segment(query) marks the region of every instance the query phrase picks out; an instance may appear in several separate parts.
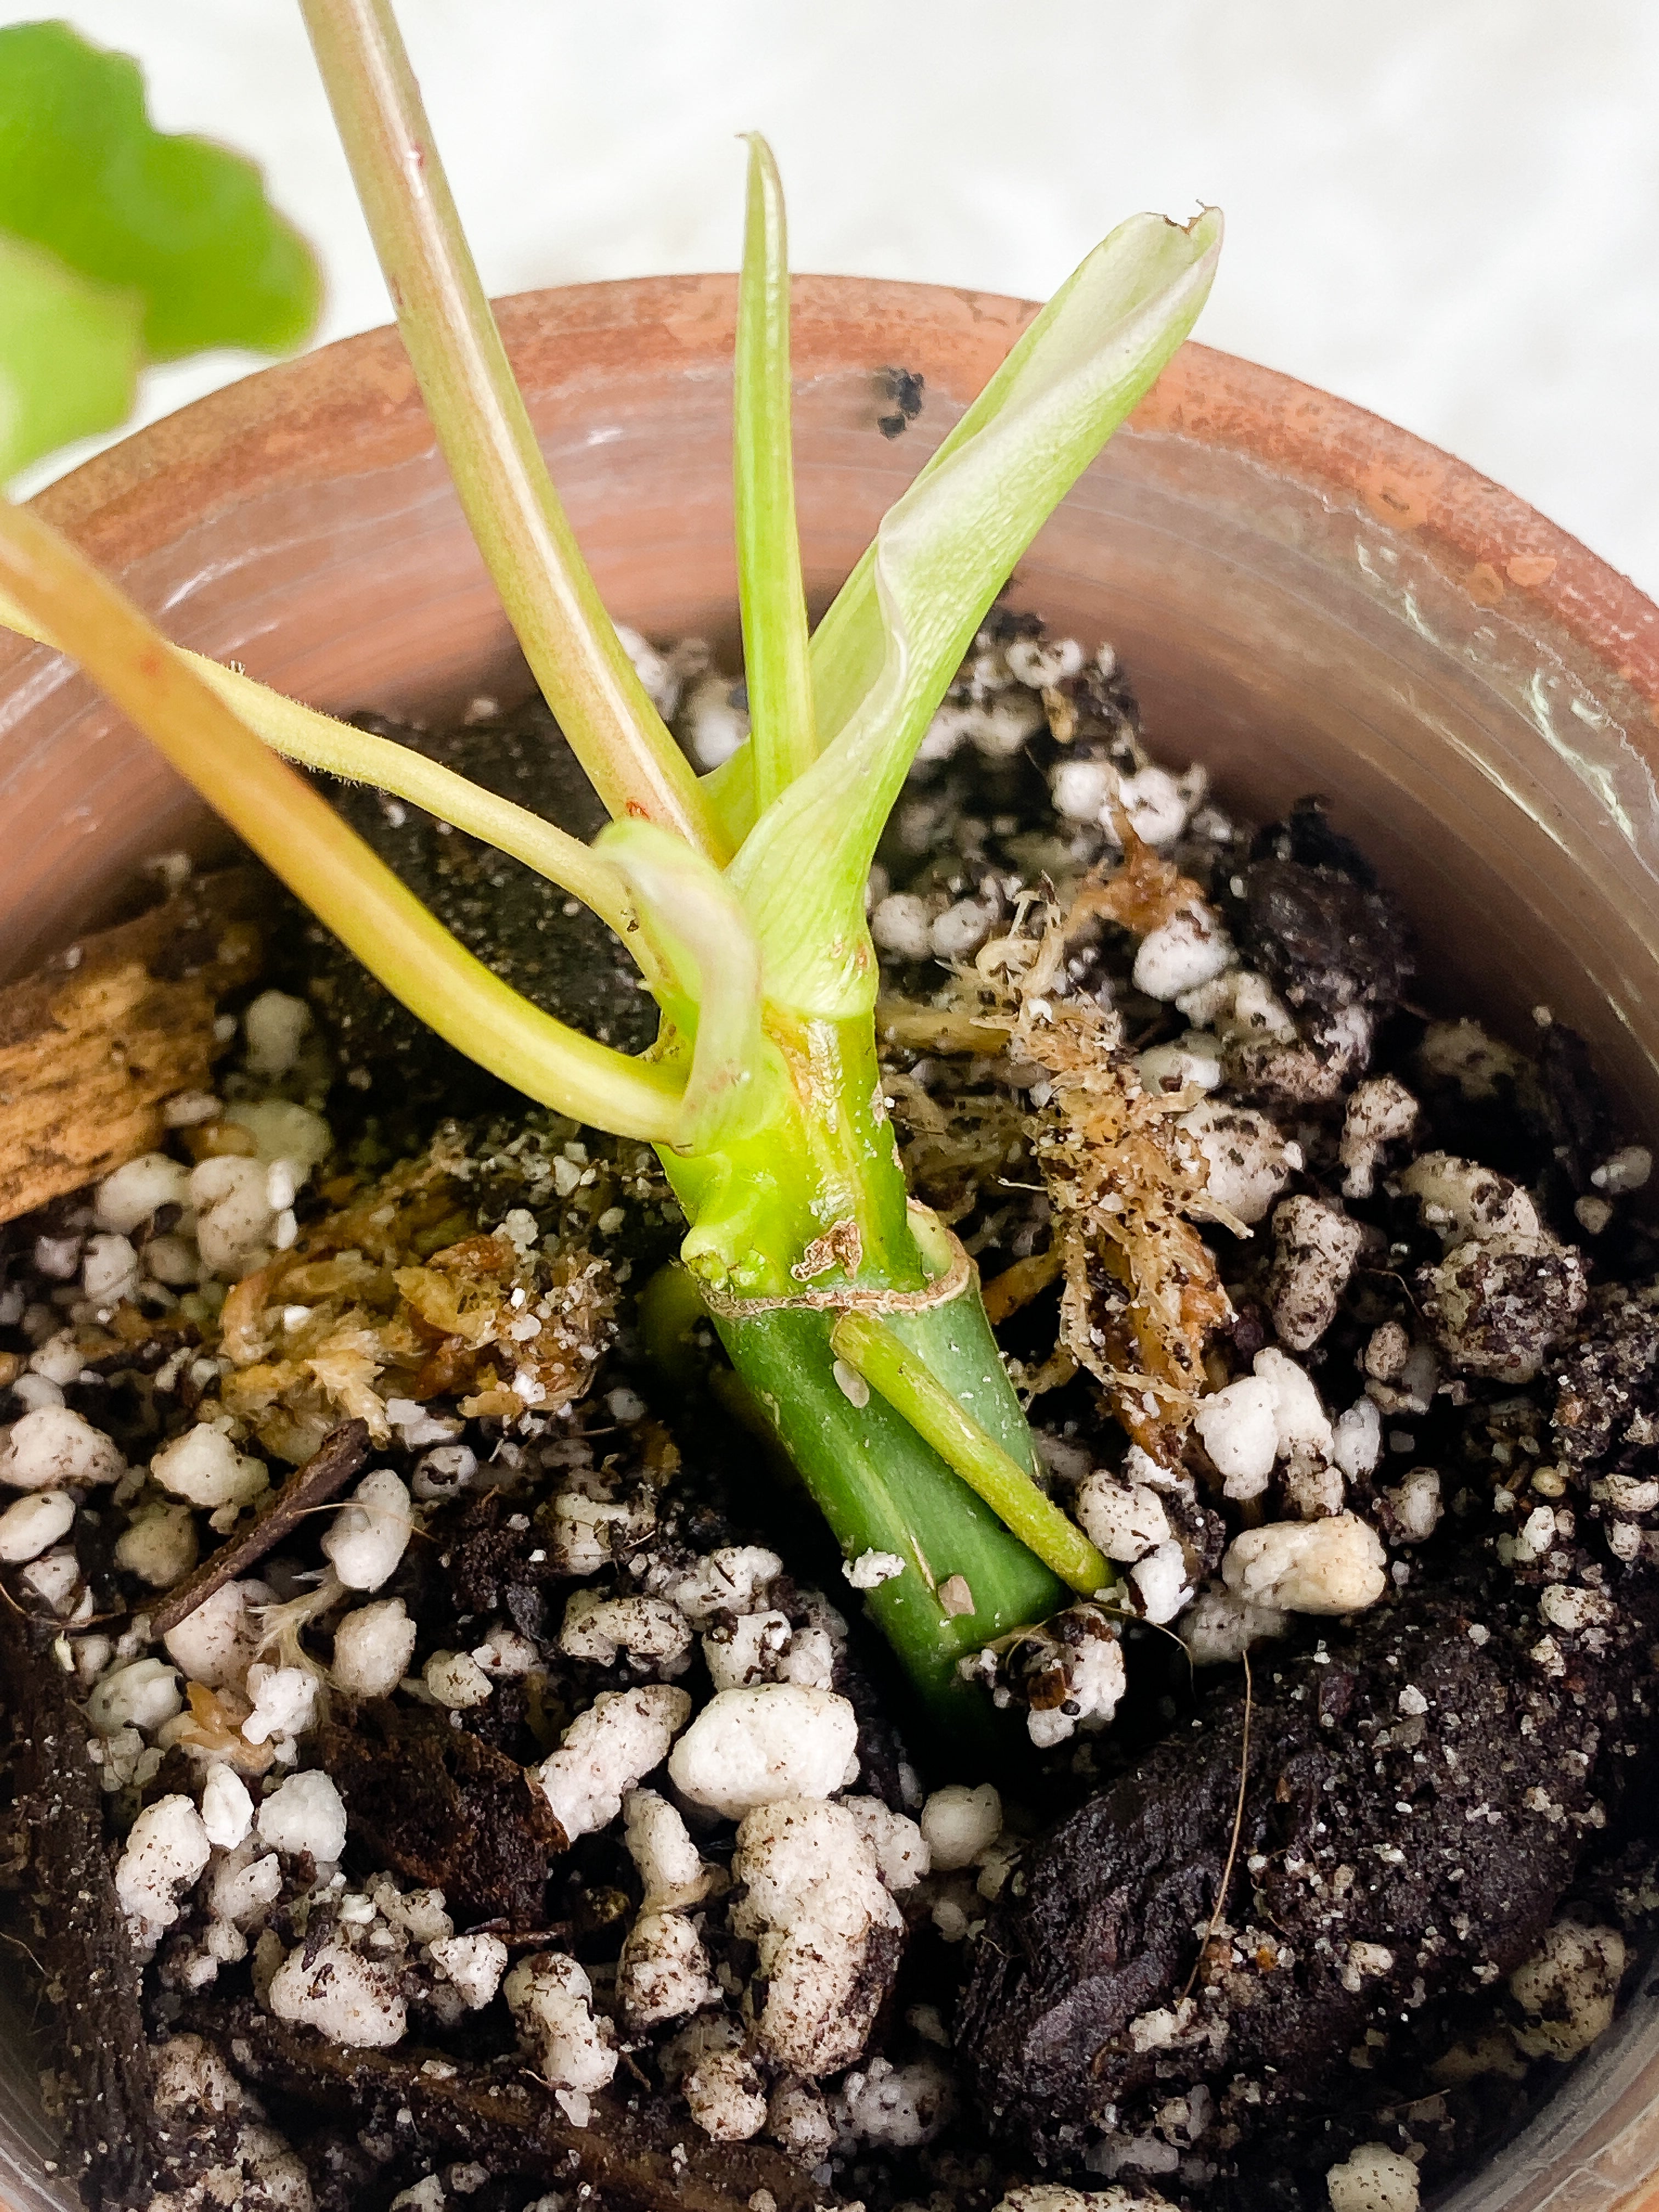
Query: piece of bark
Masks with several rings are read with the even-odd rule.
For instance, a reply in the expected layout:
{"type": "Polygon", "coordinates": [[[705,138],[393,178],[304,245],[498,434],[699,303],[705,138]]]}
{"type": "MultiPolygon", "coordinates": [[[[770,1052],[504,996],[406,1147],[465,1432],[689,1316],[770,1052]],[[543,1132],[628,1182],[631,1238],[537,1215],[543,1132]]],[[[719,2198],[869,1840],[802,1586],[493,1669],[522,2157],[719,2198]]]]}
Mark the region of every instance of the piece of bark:
{"type": "Polygon", "coordinates": [[[592,2095],[588,2125],[572,2126],[550,2089],[530,2076],[521,2059],[474,2065],[407,2046],[395,2051],[345,2049],[269,2017],[246,2001],[222,2003],[198,2002],[191,2024],[216,2041],[241,2075],[257,2088],[334,2115],[349,2115],[355,2124],[436,2164],[449,2158],[478,2161],[494,2174],[532,2177],[553,2185],[579,2185],[582,2199],[611,2212],[744,2212],[765,2191],[781,2212],[811,2212],[836,2199],[776,2149],[757,2142],[714,2143],[684,2114],[643,2090],[623,2098],[610,2091],[592,2095]]]}
{"type": "Polygon", "coordinates": [[[159,1640],[202,1605],[225,1583],[244,1574],[289,1533],[307,1512],[333,1497],[362,1468],[368,1456],[370,1438],[367,1422],[355,1419],[331,1431],[316,1453],[288,1479],[249,1529],[231,1538],[167,1594],[151,1613],[151,1638],[159,1640]]]}
{"type": "Polygon", "coordinates": [[[374,1867],[387,1866],[411,1883],[441,1888],[461,1922],[500,1921],[514,1929],[544,1925],[549,1867],[569,1843],[544,1794],[519,1764],[471,1731],[450,1726],[450,1715],[387,1699],[368,1700],[356,1709],[349,1725],[327,1723],[317,1735],[319,1762],[337,1786],[346,1808],[354,1849],[374,1867]]]}
{"type": "Polygon", "coordinates": [[[233,869],[198,879],[135,921],[83,938],[31,976],[0,989],[0,1221],[8,1220],[111,1173],[124,1162],[156,1146],[164,1136],[163,1103],[177,1093],[207,1087],[216,1054],[215,1016],[223,995],[250,982],[259,970],[259,937],[251,920],[260,880],[250,869],[233,869]]]}

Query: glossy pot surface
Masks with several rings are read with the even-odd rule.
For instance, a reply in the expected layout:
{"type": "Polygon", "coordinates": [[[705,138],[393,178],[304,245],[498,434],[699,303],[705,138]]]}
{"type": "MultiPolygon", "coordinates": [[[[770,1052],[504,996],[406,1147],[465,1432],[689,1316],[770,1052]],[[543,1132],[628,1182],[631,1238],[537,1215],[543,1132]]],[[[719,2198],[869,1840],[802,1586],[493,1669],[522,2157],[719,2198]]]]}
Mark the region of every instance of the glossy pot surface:
{"type": "MultiPolygon", "coordinates": [[[[1425,996],[1450,1010],[1477,1010],[1522,1042],[1540,1002],[1581,1030],[1637,1127],[1659,1129],[1659,610],[1554,526],[1474,472],[1355,408],[1228,356],[1190,344],[1040,538],[1018,575],[1015,595],[1061,632],[1114,641],[1142,700],[1149,742],[1169,763],[1207,762],[1223,802],[1260,816],[1318,791],[1406,902],[1419,933],[1425,996]]],[[[483,691],[509,696],[526,682],[498,604],[465,532],[396,335],[385,331],[355,338],[223,391],[101,455],[39,500],[181,641],[325,708],[437,714],[483,691]]],[[[733,279],[657,279],[526,295],[501,303],[502,328],[563,497],[612,611],[658,639],[734,629],[729,448],[733,279]]],[[[1018,301],[944,289],[805,277],[795,287],[797,477],[810,592],[826,601],[898,494],[1035,312],[1018,301]],[[890,368],[922,374],[921,418],[891,441],[878,428],[890,368]]],[[[212,847],[214,829],[155,754],[53,655],[0,642],[0,817],[8,827],[0,901],[0,973],[11,974],[130,902],[139,864],[161,849],[212,847]]],[[[1580,2212],[1643,2201],[1659,2159],[1659,1988],[1638,1975],[1619,2024],[1527,2131],[1452,2200],[1462,2212],[1580,2212]]],[[[0,2197],[21,2212],[74,2203],[51,2175],[16,1966],[0,1981],[0,2197]]]]}

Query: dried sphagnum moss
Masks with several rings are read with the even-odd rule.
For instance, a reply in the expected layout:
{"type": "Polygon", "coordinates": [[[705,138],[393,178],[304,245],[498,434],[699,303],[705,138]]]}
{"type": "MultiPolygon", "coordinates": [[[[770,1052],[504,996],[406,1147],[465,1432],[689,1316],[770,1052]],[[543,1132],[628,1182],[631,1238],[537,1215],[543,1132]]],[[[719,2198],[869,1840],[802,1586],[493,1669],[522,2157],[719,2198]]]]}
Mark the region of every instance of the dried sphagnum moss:
{"type": "Polygon", "coordinates": [[[218,1352],[233,1364],[218,1392],[225,1409],[246,1422],[268,1451],[298,1465],[341,1419],[362,1418],[377,1443],[391,1435],[388,1401],[457,1397],[462,1414],[514,1419],[532,1408],[553,1413],[582,1394],[610,1339],[616,1286],[607,1262],[584,1249],[563,1247],[550,1256],[535,1240],[476,1233],[455,1158],[441,1137],[424,1158],[403,1164],[303,1230],[293,1248],[234,1287],[221,1314],[218,1352]]]}
{"type": "Polygon", "coordinates": [[[1045,1076],[1025,1105],[995,1082],[957,1094],[943,1105],[908,1078],[889,1079],[896,1114],[907,1128],[906,1164],[919,1189],[960,1216],[981,1182],[996,1173],[1018,1134],[1030,1142],[1052,1206],[1050,1254],[1023,1262],[1034,1289],[1061,1274],[1059,1346],[1037,1382],[1062,1380],[1074,1361],[1098,1377],[1132,1440],[1166,1465],[1178,1460],[1204,1379],[1201,1355],[1209,1334],[1231,1319],[1231,1307],[1194,1223],[1209,1218],[1241,1226],[1206,1196],[1207,1165],[1198,1143],[1178,1123],[1198,1094],[1147,1092],[1114,1012],[1068,988],[1066,946],[1090,921],[1108,919],[1142,936],[1202,897],[1197,887],[1127,830],[1124,865],[1111,876],[1087,878],[1063,910],[1056,901],[1026,901],[1010,934],[986,945],[941,1008],[887,1008],[886,1033],[985,1056],[992,1037],[1001,1036],[1005,1056],[1045,1076]]]}

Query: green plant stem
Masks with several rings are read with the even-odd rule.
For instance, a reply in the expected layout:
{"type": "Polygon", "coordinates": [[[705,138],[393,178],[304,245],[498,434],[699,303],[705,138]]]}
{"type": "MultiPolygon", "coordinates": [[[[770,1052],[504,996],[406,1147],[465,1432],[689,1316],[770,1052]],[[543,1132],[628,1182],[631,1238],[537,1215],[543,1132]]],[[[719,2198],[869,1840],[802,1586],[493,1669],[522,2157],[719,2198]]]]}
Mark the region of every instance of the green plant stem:
{"type": "MultiPolygon", "coordinates": [[[[872,1392],[863,1407],[854,1404],[836,1376],[830,1314],[784,1310],[715,1324],[736,1371],[768,1416],[849,1563],[872,1551],[902,1561],[902,1571],[867,1592],[869,1609],[933,1711],[956,1727],[990,1717],[982,1693],[964,1687],[956,1670],[960,1659],[1024,1624],[1042,1620],[1066,1603],[1066,1589],[884,1398],[872,1392]],[[971,1595],[971,1610],[956,1614],[941,1603],[939,1589],[959,1576],[971,1595]]],[[[979,1302],[972,1291],[950,1305],[907,1317],[922,1352],[962,1365],[964,1345],[988,1325],[958,1310],[979,1302]]]]}
{"type": "Polygon", "coordinates": [[[758,134],[750,134],[745,240],[739,289],[735,364],[733,460],[736,544],[756,812],[760,812],[812,763],[817,750],[808,625],[796,517],[793,477],[786,214],[781,182],[769,147],[758,134]]]}
{"type": "MultiPolygon", "coordinates": [[[[714,1296],[710,1310],[738,1376],[766,1416],[850,1561],[870,1551],[896,1555],[903,1570],[868,1593],[871,1610],[931,1707],[954,1725],[990,1721],[990,1707],[960,1683],[956,1663],[966,1654],[1065,1603],[1066,1589],[951,1468],[929,1441],[878,1394],[856,1406],[836,1376],[835,1313],[789,1307],[726,1315],[714,1296]],[[940,1601],[939,1588],[959,1575],[971,1594],[971,1610],[955,1614],[940,1601]]],[[[902,1168],[882,1102],[871,1021],[787,1024],[769,1009],[768,1037],[781,1071],[767,1121],[717,1155],[659,1152],[692,1225],[683,1249],[691,1279],[747,1300],[831,1291],[850,1273],[860,1288],[915,1292],[951,1264],[949,1241],[929,1236],[925,1215],[908,1206],[902,1168]],[[821,1242],[835,1232],[843,1260],[837,1265],[821,1242]]],[[[974,1285],[947,1303],[890,1316],[890,1325],[939,1385],[1016,1465],[1036,1469],[1030,1432],[974,1285]]],[[[684,1357],[689,1281],[653,1285],[647,1324],[672,1361],[684,1357]]]]}
{"type": "Polygon", "coordinates": [[[614,817],[648,820],[676,831],[700,851],[722,862],[730,854],[691,769],[640,682],[600,598],[551,482],[467,245],[389,0],[301,0],[302,12],[414,369],[473,533],[538,683],[599,794],[614,817]]]}
{"type": "Polygon", "coordinates": [[[142,613],[64,538],[27,509],[0,501],[0,587],[40,631],[58,642],[288,886],[397,997],[451,1044],[527,1095],[575,1118],[646,1140],[665,1140],[677,1124],[681,1083],[673,1068],[635,1060],[586,1037],[532,1006],[464,949],[310,786],[263,743],[168,645],[142,613]]]}
{"type": "MultiPolygon", "coordinates": [[[[582,901],[614,930],[642,967],[647,963],[636,917],[621,875],[580,840],[408,746],[366,732],[283,696],[233,667],[171,643],[167,649],[212,690],[263,742],[284,757],[348,781],[364,784],[412,803],[527,866],[582,901]]],[[[53,650],[58,643],[0,596],[0,625],[53,650]]]]}
{"type": "Polygon", "coordinates": [[[1086,1596],[1097,1595],[1116,1578],[1110,1563],[1037,1486],[1033,1479],[968,1412],[893,1329],[872,1314],[842,1314],[831,1331],[830,1346],[836,1356],[859,1374],[923,1437],[1009,1529],[1074,1590],[1086,1596]]]}

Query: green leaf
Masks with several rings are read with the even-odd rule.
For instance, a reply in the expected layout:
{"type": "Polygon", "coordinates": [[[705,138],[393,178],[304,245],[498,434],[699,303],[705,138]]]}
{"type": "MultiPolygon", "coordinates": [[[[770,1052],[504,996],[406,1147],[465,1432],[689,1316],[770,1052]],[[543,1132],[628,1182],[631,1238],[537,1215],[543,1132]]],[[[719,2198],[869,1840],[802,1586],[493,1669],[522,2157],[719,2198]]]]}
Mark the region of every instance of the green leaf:
{"type": "Polygon", "coordinates": [[[877,973],[863,915],[864,888],[878,837],[932,716],[993,599],[1044,521],[1186,337],[1210,289],[1222,237],[1219,211],[1209,209],[1186,228],[1151,215],[1126,222],[1089,256],[1030,326],[955,431],[893,509],[813,639],[812,665],[821,744],[818,761],[775,800],[753,830],[728,871],[763,949],[767,997],[799,1012],[842,1019],[873,1004],[877,973]]]}
{"type": "Polygon", "coordinates": [[[0,483],[38,458],[83,435],[118,428],[131,410],[143,357],[141,301],[137,295],[90,282],[37,247],[0,235],[0,483]]]}
{"type": "Polygon", "coordinates": [[[36,22],[0,29],[0,230],[39,246],[96,285],[134,291],[142,301],[143,350],[159,362],[223,345],[278,353],[302,343],[313,325],[321,296],[318,268],[302,238],[265,200],[258,169],[248,160],[200,137],[158,133],[147,119],[141,71],[130,58],[91,46],[64,22],[36,22]]]}
{"type": "Polygon", "coordinates": [[[789,342],[789,283],[783,193],[775,160],[763,137],[750,133],[744,252],[740,282],[735,361],[733,469],[738,584],[750,726],[749,755],[759,813],[816,758],[817,746],[807,619],[794,502],[789,342]]]}

